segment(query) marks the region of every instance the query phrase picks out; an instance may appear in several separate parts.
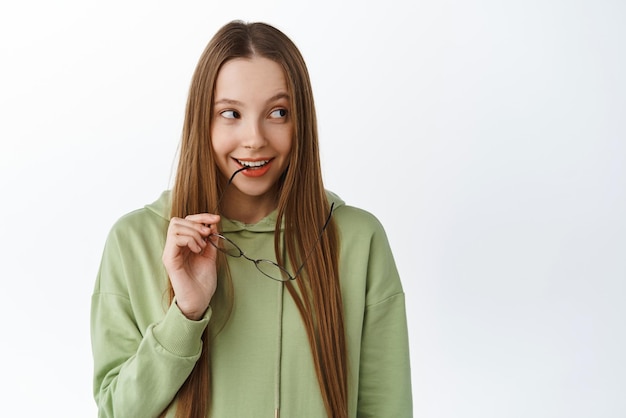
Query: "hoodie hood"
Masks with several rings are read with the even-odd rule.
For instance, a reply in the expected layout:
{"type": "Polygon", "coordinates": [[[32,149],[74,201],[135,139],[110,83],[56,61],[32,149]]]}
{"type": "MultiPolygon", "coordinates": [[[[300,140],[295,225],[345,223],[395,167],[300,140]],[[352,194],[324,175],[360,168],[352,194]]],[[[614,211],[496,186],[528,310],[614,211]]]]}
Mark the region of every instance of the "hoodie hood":
{"type": "MultiPolygon", "coordinates": [[[[255,224],[247,224],[236,220],[232,220],[224,217],[222,218],[221,229],[224,232],[236,232],[244,230],[255,232],[273,232],[276,221],[276,210],[275,210],[255,224]]],[[[152,203],[145,206],[146,209],[169,222],[171,215],[171,190],[165,190],[157,200],[152,203]]],[[[346,203],[337,195],[330,191],[326,190],[326,194],[329,204],[334,203],[333,211],[346,203]]]]}

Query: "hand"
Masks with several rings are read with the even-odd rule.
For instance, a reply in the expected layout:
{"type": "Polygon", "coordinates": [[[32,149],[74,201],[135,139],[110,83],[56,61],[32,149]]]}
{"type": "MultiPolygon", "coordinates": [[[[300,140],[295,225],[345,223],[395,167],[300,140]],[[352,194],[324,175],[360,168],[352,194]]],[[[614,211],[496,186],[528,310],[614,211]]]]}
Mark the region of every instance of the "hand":
{"type": "Polygon", "coordinates": [[[201,214],[190,215],[183,219],[175,217],[170,220],[162,260],[171,282],[179,309],[188,319],[197,320],[203,316],[217,287],[217,272],[216,265],[217,249],[208,242],[208,236],[212,233],[218,233],[215,225],[219,222],[220,216],[205,213],[201,214]]]}

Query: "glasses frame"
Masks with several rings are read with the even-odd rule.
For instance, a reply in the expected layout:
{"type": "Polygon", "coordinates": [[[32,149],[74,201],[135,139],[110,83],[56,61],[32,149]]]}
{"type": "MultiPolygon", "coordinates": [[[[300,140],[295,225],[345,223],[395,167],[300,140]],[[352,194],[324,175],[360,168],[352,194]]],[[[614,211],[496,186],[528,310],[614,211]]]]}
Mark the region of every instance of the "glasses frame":
{"type": "MultiPolygon", "coordinates": [[[[323,226],[314,244],[305,257],[301,265],[293,275],[284,267],[271,260],[265,259],[256,259],[248,257],[240,247],[230,239],[221,234],[210,234],[207,239],[212,245],[222,253],[233,258],[243,258],[253,263],[259,272],[270,279],[281,282],[293,281],[298,277],[304,268],[308,260],[316,248],[321,239],[325,230],[330,222],[333,213],[334,201],[330,207],[329,213],[323,226]],[[220,248],[211,238],[216,238],[220,240],[225,240],[237,250],[239,254],[232,254],[220,248]],[[268,274],[261,269],[261,264],[268,264],[276,268],[282,273],[282,277],[278,278],[268,274]]],[[[229,179],[220,197],[213,213],[217,213],[216,212],[228,186],[231,184],[236,174],[248,168],[249,167],[243,167],[234,172],[229,179]]]]}

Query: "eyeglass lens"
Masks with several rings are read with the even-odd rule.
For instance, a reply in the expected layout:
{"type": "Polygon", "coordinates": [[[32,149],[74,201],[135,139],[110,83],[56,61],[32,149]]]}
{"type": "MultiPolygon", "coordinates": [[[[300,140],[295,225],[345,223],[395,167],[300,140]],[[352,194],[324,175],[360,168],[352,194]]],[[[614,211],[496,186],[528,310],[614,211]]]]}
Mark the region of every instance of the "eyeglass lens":
{"type": "Polygon", "coordinates": [[[237,258],[242,257],[254,263],[257,269],[266,276],[277,281],[287,281],[295,279],[289,272],[271,260],[261,259],[253,259],[245,255],[243,251],[234,243],[227,238],[221,235],[215,234],[210,241],[212,245],[225,254],[232,257],[237,258]]]}
{"type": "MultiPolygon", "coordinates": [[[[299,275],[307,260],[313,252],[313,249],[308,253],[299,269],[292,275],[284,268],[271,260],[261,259],[253,259],[248,257],[244,253],[234,242],[220,234],[212,234],[212,239],[208,239],[210,243],[226,255],[236,258],[242,257],[254,263],[258,270],[266,276],[274,280],[281,281],[286,281],[293,280],[299,275]]],[[[334,202],[331,205],[328,217],[321,230],[317,240],[316,246],[319,241],[330,220],[333,212],[334,202]]],[[[226,186],[230,185],[236,174],[248,168],[244,167],[235,171],[227,182],[226,186]]],[[[216,213],[218,207],[224,195],[224,192],[217,201],[216,209],[212,212],[216,213]]]]}

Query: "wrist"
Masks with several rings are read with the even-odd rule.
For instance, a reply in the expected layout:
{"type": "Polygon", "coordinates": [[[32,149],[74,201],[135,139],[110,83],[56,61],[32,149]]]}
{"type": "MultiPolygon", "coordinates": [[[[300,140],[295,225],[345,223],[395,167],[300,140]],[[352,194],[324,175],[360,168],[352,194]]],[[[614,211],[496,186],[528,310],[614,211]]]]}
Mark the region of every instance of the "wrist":
{"type": "Polygon", "coordinates": [[[200,310],[187,308],[183,306],[178,302],[180,301],[175,300],[175,303],[178,308],[183,315],[188,319],[193,321],[197,321],[201,320],[204,316],[208,308],[208,306],[203,309],[200,310]]]}

